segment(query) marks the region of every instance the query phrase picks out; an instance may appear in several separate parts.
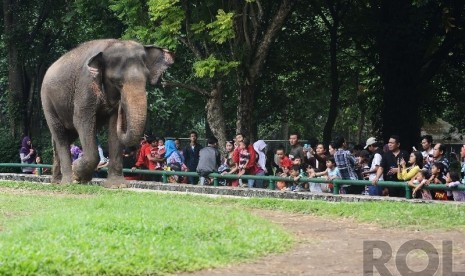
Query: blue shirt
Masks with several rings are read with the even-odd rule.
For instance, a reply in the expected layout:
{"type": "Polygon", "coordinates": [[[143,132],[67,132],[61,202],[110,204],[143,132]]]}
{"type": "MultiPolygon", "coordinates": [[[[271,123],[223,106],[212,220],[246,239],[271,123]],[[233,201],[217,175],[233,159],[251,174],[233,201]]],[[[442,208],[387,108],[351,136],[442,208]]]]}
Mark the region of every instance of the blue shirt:
{"type": "Polygon", "coordinates": [[[338,149],[334,155],[335,161],[340,174],[342,179],[346,179],[357,180],[358,178],[356,173],[355,170],[356,161],[354,156],[348,151],[340,148],[341,149],[338,149]]]}

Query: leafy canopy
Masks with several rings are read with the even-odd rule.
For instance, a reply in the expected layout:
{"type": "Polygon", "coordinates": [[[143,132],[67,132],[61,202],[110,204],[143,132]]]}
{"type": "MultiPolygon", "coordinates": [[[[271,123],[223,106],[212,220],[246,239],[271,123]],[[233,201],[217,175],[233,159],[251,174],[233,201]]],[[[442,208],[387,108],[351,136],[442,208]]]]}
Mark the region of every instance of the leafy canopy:
{"type": "MultiPolygon", "coordinates": [[[[135,38],[146,43],[155,43],[160,46],[174,50],[181,45],[187,39],[193,44],[202,44],[209,48],[213,49],[217,46],[225,43],[229,40],[235,37],[233,22],[235,12],[226,12],[222,9],[218,9],[213,17],[205,13],[198,11],[190,11],[196,14],[190,17],[189,24],[186,24],[186,7],[178,0],[148,0],[146,7],[141,1],[133,0],[112,0],[110,7],[116,14],[119,19],[128,26],[124,35],[125,39],[135,38]]],[[[192,64],[196,77],[202,78],[205,77],[213,78],[217,76],[227,75],[232,70],[239,66],[239,61],[229,60],[218,50],[218,54],[208,53],[204,48],[200,55],[196,55],[196,60],[192,64]]]]}

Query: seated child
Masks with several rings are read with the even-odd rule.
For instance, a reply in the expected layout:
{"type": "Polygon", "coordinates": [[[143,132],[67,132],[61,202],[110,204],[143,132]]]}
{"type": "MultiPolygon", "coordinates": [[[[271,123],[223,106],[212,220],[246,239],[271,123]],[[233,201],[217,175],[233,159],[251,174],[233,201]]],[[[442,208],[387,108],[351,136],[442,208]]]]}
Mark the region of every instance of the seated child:
{"type": "MultiPolygon", "coordinates": [[[[299,176],[295,179],[296,183],[300,177],[309,177],[306,175],[305,168],[302,163],[302,159],[299,157],[294,157],[294,158],[292,161],[292,165],[294,166],[298,166],[299,168],[299,176]]],[[[299,182],[295,191],[297,192],[308,191],[309,187],[309,183],[306,182],[304,183],[299,182]]]]}
{"type": "MultiPolygon", "coordinates": [[[[457,187],[462,184],[460,181],[460,176],[458,172],[452,171],[446,175],[446,186],[449,187],[457,187]]],[[[461,190],[453,190],[452,193],[454,201],[465,201],[465,191],[461,190]]]]}
{"type": "MultiPolygon", "coordinates": [[[[329,157],[326,162],[327,169],[325,171],[321,172],[315,174],[315,176],[326,176],[327,181],[331,181],[335,179],[340,179],[342,178],[340,174],[339,170],[336,165],[334,157],[329,157]]],[[[333,183],[332,185],[331,182],[328,185],[329,190],[332,191],[333,187],[333,183]]],[[[340,193],[343,194],[345,193],[344,187],[340,187],[340,193]]]]}
{"type": "Polygon", "coordinates": [[[408,185],[413,188],[412,194],[412,198],[416,198],[421,196],[422,199],[428,200],[432,200],[431,192],[430,191],[426,189],[421,189],[426,185],[428,177],[428,175],[427,171],[421,170],[420,170],[414,178],[407,182],[408,185]]]}
{"type": "MultiPolygon", "coordinates": [[[[276,171],[275,175],[277,176],[284,177],[288,177],[289,175],[289,169],[286,167],[282,167],[284,168],[278,168],[276,171]]],[[[277,181],[276,184],[276,189],[279,190],[283,191],[286,190],[286,182],[284,181],[277,181]]]]}
{"type": "Polygon", "coordinates": [[[295,191],[299,191],[303,188],[300,187],[299,178],[300,180],[300,165],[293,165],[290,170],[289,173],[290,178],[294,179],[293,180],[293,182],[287,182],[286,186],[287,186],[286,190],[295,191]]]}
{"type": "MultiPolygon", "coordinates": [[[[445,178],[444,177],[444,172],[445,168],[443,163],[438,162],[434,162],[431,168],[431,176],[429,180],[431,184],[445,184],[446,182],[445,178]]],[[[444,190],[434,190],[433,192],[432,190],[432,195],[435,200],[448,200],[446,191],[444,190]]]]}
{"type": "MultiPolygon", "coordinates": [[[[306,188],[310,190],[310,192],[318,193],[322,193],[323,192],[321,183],[317,183],[309,182],[304,184],[308,185],[308,188],[306,188]]],[[[307,164],[305,168],[305,172],[303,175],[308,178],[312,178],[316,177],[316,173],[314,168],[309,164],[307,164]]],[[[323,185],[325,185],[324,183],[323,185]]]]}

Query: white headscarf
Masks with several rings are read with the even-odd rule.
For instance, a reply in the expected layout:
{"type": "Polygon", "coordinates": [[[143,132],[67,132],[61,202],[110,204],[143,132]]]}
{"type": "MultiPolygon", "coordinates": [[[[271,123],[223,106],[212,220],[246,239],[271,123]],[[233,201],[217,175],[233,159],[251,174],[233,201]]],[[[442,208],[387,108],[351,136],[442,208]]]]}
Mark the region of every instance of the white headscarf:
{"type": "Polygon", "coordinates": [[[257,140],[253,145],[254,150],[255,150],[258,155],[258,165],[266,172],[267,172],[266,165],[266,156],[264,152],[265,147],[267,146],[265,142],[262,140],[257,140]]]}

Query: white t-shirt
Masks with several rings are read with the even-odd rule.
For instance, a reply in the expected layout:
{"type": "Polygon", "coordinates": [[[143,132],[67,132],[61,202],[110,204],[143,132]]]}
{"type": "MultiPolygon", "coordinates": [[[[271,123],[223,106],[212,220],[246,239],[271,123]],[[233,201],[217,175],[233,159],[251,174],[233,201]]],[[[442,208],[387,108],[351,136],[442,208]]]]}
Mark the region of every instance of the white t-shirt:
{"type": "Polygon", "coordinates": [[[424,159],[426,159],[428,163],[432,163],[434,161],[432,156],[433,154],[433,148],[432,148],[428,151],[423,151],[421,152],[424,159]]]}
{"type": "MultiPolygon", "coordinates": [[[[370,173],[369,176],[369,180],[372,181],[376,176],[376,172],[378,167],[379,167],[381,163],[382,157],[379,153],[375,153],[375,155],[374,155],[370,169],[370,171],[376,170],[374,173],[370,173]]],[[[381,175],[379,179],[379,180],[383,180],[383,175],[381,175]]]]}

